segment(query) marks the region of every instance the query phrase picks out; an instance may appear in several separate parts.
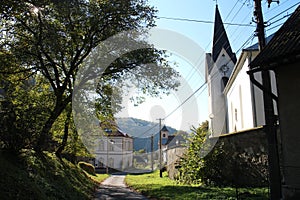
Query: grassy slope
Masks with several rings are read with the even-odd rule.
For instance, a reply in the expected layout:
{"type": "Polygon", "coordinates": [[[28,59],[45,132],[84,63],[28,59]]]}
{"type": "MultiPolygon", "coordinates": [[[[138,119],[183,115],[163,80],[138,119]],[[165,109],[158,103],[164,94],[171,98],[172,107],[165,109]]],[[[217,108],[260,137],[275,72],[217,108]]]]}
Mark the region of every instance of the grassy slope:
{"type": "MultiPolygon", "coordinates": [[[[156,172],[151,174],[137,175],[126,175],[126,184],[145,195],[152,198],[161,199],[183,200],[194,199],[236,199],[236,192],[234,188],[230,188],[228,187],[224,188],[210,187],[204,187],[194,186],[179,184],[174,181],[170,180],[166,175],[162,178],[159,178],[159,174],[160,173],[156,172]]],[[[240,199],[260,199],[262,200],[267,199],[267,189],[264,188],[260,189],[247,189],[239,189],[240,199]],[[243,195],[240,193],[244,193],[243,195]]]]}
{"type": "Polygon", "coordinates": [[[27,151],[22,154],[23,155],[18,156],[8,153],[0,152],[0,195],[1,199],[20,199],[18,200],[35,199],[41,200],[48,199],[71,199],[73,200],[90,199],[94,190],[95,184],[91,179],[87,177],[83,171],[76,166],[66,160],[60,161],[53,155],[48,153],[41,156],[36,156],[33,152],[27,151]]]}

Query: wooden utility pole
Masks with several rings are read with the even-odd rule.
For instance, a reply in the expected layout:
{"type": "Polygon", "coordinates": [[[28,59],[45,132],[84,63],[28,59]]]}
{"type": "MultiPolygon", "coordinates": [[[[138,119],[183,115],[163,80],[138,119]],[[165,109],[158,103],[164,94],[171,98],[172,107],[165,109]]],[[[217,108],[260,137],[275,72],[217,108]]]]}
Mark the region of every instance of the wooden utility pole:
{"type": "MultiPolygon", "coordinates": [[[[277,140],[277,136],[276,119],[274,113],[273,99],[269,93],[272,93],[270,74],[269,70],[262,70],[262,82],[264,90],[263,93],[264,104],[265,120],[265,129],[267,137],[268,143],[268,160],[269,170],[270,192],[270,200],[276,200],[281,199],[281,179],[280,172],[278,151],[277,140]]],[[[258,35],[259,46],[260,52],[266,45],[264,29],[264,24],[261,6],[261,0],[254,0],[254,14],[256,18],[257,27],[256,31],[257,37],[258,35]]]]}
{"type": "Polygon", "coordinates": [[[153,157],[154,147],[154,137],[155,136],[151,135],[151,171],[155,170],[154,169],[154,161],[153,157]]]}
{"type": "Polygon", "coordinates": [[[159,120],[159,162],[160,174],[161,179],[162,177],[162,143],[161,128],[161,123],[162,119],[161,118],[157,119],[159,120]]]}

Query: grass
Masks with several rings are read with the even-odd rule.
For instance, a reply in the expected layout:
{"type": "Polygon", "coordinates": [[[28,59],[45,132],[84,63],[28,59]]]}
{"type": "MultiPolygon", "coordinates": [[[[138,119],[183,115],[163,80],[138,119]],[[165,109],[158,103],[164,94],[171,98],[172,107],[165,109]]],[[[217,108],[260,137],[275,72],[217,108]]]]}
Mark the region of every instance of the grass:
{"type": "Polygon", "coordinates": [[[88,176],[97,184],[99,184],[105,180],[105,179],[109,177],[109,175],[107,174],[96,174],[95,176],[87,174],[87,176],[88,176]]]}
{"type": "Polygon", "coordinates": [[[0,152],[0,196],[2,200],[9,199],[27,200],[31,199],[46,200],[58,199],[63,200],[70,200],[68,199],[76,200],[91,199],[96,185],[80,168],[66,160],[61,161],[54,155],[49,153],[45,153],[42,155],[37,156],[33,151],[28,150],[19,155],[15,155],[9,152],[0,152]]]}
{"type": "MultiPolygon", "coordinates": [[[[188,185],[180,184],[175,181],[169,179],[165,173],[162,179],[159,176],[159,172],[157,171],[151,174],[135,175],[127,175],[125,180],[127,185],[132,188],[141,193],[151,198],[167,200],[170,199],[175,200],[214,199],[236,199],[236,188],[226,187],[222,188],[216,187],[192,186],[188,185]]],[[[239,199],[243,199],[268,200],[268,192],[266,188],[239,188],[238,191],[239,195],[239,199]]]]}

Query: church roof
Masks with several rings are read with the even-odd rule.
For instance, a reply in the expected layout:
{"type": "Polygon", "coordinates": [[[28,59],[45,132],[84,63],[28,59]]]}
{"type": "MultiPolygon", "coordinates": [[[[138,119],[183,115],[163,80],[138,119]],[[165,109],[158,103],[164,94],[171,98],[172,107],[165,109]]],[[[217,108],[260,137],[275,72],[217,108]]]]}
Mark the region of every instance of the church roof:
{"type": "Polygon", "coordinates": [[[169,132],[169,131],[165,125],[164,125],[162,129],[160,130],[163,131],[169,132]]]}
{"type": "Polygon", "coordinates": [[[230,57],[233,62],[236,63],[237,59],[236,60],[236,55],[233,53],[229,42],[228,37],[226,33],[222,19],[218,8],[218,5],[216,5],[215,17],[214,28],[213,43],[212,54],[212,58],[215,63],[222,49],[223,48],[224,48],[230,57]]]}

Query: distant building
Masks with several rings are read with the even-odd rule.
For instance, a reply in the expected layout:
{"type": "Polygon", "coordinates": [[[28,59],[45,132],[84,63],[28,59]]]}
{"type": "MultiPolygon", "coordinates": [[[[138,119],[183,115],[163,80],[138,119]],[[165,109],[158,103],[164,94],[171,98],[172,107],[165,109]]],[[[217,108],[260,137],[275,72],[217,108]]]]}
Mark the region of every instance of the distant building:
{"type": "Polygon", "coordinates": [[[108,129],[104,129],[105,134],[97,140],[97,145],[95,151],[95,168],[105,168],[107,167],[119,170],[124,170],[124,169],[132,167],[133,163],[133,138],[128,135],[117,128],[116,130],[108,129]]]}
{"type": "Polygon", "coordinates": [[[182,134],[174,135],[169,135],[169,131],[167,127],[166,128],[165,124],[161,130],[162,140],[162,154],[163,154],[162,160],[164,164],[167,164],[168,160],[168,150],[174,148],[182,147],[183,146],[181,145],[186,143],[186,139],[184,138],[182,134]]]}

